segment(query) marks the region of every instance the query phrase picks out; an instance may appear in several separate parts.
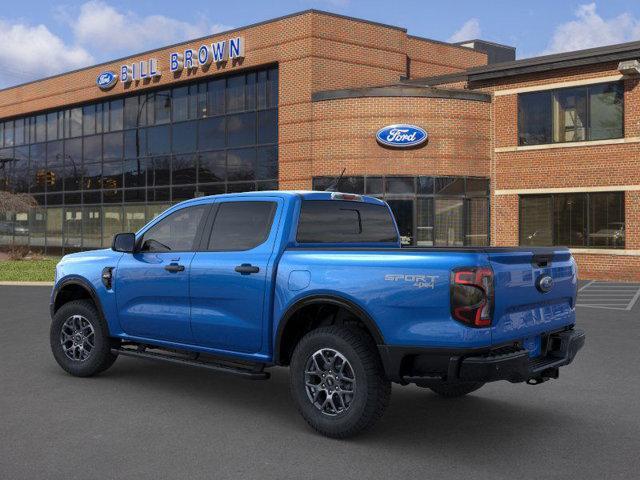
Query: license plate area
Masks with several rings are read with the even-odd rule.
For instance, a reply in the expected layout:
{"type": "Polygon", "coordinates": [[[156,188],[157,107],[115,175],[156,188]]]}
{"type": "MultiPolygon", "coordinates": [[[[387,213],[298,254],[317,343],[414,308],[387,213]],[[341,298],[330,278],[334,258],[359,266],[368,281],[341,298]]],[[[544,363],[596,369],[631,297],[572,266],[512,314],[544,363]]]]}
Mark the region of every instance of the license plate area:
{"type": "Polygon", "coordinates": [[[539,335],[537,336],[533,336],[524,338],[522,342],[522,346],[529,351],[529,357],[532,358],[537,357],[541,355],[541,336],[539,335]]]}

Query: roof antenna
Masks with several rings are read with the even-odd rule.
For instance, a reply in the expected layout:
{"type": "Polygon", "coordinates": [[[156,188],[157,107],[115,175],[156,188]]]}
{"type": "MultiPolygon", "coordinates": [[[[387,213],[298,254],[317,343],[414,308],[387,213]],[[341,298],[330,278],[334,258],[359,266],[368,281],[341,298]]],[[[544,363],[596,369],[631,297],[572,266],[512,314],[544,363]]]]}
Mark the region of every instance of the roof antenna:
{"type": "Polygon", "coordinates": [[[340,175],[325,189],[325,191],[330,192],[334,192],[338,191],[340,183],[344,174],[346,170],[346,166],[342,171],[340,175]]]}

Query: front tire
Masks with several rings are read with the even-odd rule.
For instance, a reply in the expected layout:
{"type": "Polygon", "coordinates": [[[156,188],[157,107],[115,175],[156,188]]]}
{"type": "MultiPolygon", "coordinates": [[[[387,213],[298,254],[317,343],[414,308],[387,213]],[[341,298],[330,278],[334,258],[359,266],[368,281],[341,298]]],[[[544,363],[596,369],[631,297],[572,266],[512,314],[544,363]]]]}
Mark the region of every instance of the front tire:
{"type": "Polygon", "coordinates": [[[360,329],[337,326],[320,327],[310,332],[301,339],[293,353],[290,369],[290,391],[297,408],[310,426],[323,435],[334,438],[347,438],[370,428],[381,418],[390,400],[391,384],[385,377],[382,365],[374,343],[360,329]]]}
{"type": "Polygon", "coordinates": [[[72,375],[80,377],[92,376],[106,370],[118,359],[116,354],[111,353],[111,348],[117,345],[117,341],[109,337],[107,325],[100,315],[92,302],[85,300],[76,300],[65,304],[55,313],[50,330],[50,343],[53,355],[58,364],[66,371],[72,375]]]}
{"type": "Polygon", "coordinates": [[[434,385],[427,387],[435,393],[444,398],[455,398],[467,395],[481,388],[485,384],[482,382],[466,382],[468,383],[434,385]]]}

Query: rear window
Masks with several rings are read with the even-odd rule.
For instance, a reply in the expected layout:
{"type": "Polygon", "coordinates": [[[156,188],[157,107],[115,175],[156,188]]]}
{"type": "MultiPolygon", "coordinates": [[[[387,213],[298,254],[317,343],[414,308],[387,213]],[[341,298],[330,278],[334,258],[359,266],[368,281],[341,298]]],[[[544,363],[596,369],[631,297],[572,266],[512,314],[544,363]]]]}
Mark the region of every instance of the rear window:
{"type": "Polygon", "coordinates": [[[324,201],[313,201],[309,200],[302,203],[297,235],[297,242],[302,243],[376,243],[397,242],[398,238],[393,219],[386,206],[357,202],[332,200],[324,201]]]}
{"type": "Polygon", "coordinates": [[[263,243],[268,238],[276,209],[276,202],[256,201],[244,201],[242,202],[225,202],[221,203],[214,222],[213,229],[208,246],[208,251],[239,251],[252,249],[263,243]]]}

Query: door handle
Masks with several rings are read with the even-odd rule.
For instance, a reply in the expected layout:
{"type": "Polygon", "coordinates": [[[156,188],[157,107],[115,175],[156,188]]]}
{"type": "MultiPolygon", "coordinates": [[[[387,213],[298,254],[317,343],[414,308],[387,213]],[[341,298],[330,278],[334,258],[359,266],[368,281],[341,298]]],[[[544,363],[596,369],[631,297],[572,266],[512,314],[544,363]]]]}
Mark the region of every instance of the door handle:
{"type": "Polygon", "coordinates": [[[257,273],[260,271],[259,267],[246,263],[240,265],[235,267],[235,271],[242,274],[243,275],[248,275],[253,273],[257,273]]]}
{"type": "Polygon", "coordinates": [[[185,267],[176,263],[172,263],[164,267],[165,270],[174,273],[180,272],[185,270],[185,267]]]}

